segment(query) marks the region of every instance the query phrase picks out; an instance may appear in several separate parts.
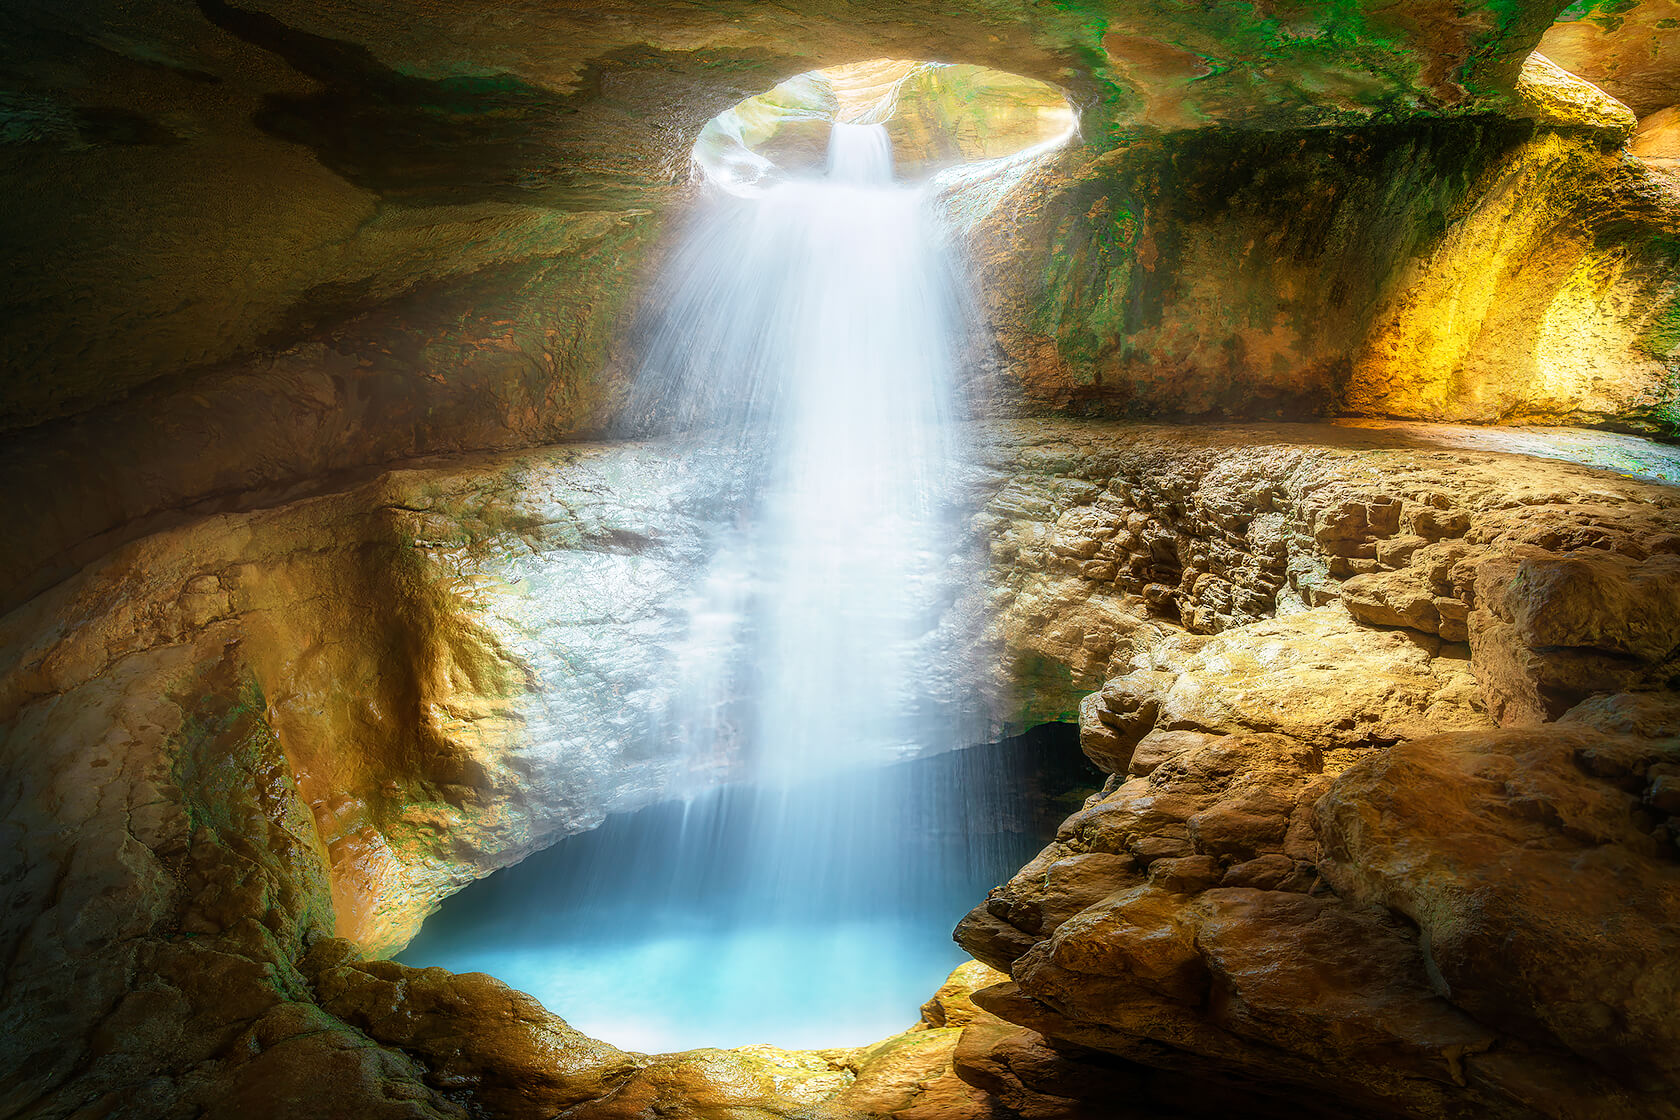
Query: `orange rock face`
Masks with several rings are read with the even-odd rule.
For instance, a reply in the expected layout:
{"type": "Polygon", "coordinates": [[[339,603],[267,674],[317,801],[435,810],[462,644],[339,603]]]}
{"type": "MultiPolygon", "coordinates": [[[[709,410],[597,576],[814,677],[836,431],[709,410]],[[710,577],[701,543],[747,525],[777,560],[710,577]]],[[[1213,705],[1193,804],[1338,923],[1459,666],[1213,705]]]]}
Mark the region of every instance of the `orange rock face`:
{"type": "MultiPolygon", "coordinates": [[[[1080,706],[1081,745],[1112,777],[1041,854],[960,923],[957,940],[1012,981],[977,993],[977,1004],[1028,1032],[971,1029],[959,1051],[958,1074],[1001,1092],[995,1071],[1019,1045],[1050,1051],[1098,1079],[1106,1061],[1130,1070],[1143,1105],[1217,1115],[1245,1091],[1255,1114],[1438,1116],[1672,1115],[1680,852],[1674,775],[1680,774],[1680,628],[1672,618],[1673,491],[1648,491],[1656,506],[1613,497],[1605,482],[1536,464],[1456,461],[1451,479],[1369,453],[1357,482],[1320,461],[1304,496],[1291,500],[1287,481],[1269,501],[1282,523],[1270,529],[1296,590],[1331,604],[1223,626],[1213,636],[1173,635],[1142,652],[1080,706]],[[1326,578],[1307,580],[1301,547],[1320,556],[1326,578]]],[[[1176,495],[1180,527],[1222,508],[1222,469],[1208,466],[1176,495]]]]}

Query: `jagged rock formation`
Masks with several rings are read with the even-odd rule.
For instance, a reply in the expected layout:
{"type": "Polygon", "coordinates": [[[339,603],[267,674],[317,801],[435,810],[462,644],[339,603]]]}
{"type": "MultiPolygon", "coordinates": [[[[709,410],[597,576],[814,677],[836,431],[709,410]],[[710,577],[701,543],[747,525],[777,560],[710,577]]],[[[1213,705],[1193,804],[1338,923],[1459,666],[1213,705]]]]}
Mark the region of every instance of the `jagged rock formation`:
{"type": "MultiPolygon", "coordinates": [[[[1045,851],[962,922],[958,941],[1013,980],[976,994],[980,1006],[1030,1031],[1029,1051],[1096,1051],[1127,1061],[1162,1106],[1218,1113],[1241,1090],[1262,1095],[1254,1114],[1441,1116],[1674,1116],[1678,858],[1671,775],[1680,763],[1680,542],[1673,490],[1634,488],[1532,463],[1513,475],[1490,463],[1415,461],[1367,450],[1352,477],[1325,468],[1323,449],[1290,452],[1315,462],[1302,491],[1275,457],[1251,509],[1282,515],[1265,533],[1323,562],[1313,579],[1289,581],[1322,606],[1137,647],[1081,709],[1082,745],[1113,777],[1045,851]]],[[[1205,533],[1233,514],[1225,471],[1194,471],[1176,496],[1179,524],[1205,533]]],[[[1204,575],[1192,572],[1155,599],[1191,620],[1208,619],[1204,575]]],[[[1137,503],[1126,474],[1063,523],[1087,524],[1137,503]]],[[[976,1038],[958,1071],[976,1084],[994,1084],[997,1064],[976,1038]]],[[[1239,538],[1211,572],[1241,570],[1249,562],[1239,538]]],[[[1228,454],[1251,470],[1278,448],[1228,454]]],[[[1291,567],[1282,548],[1269,565],[1277,580],[1291,567]]]]}
{"type": "Polygon", "coordinates": [[[1680,195],[1669,176],[1621,150],[1635,124],[1631,112],[1536,56],[1518,87],[1524,119],[1414,120],[1348,132],[1309,129],[1238,134],[1189,131],[1135,137],[1109,151],[1079,150],[1043,162],[1009,198],[974,221],[989,310],[1011,390],[1040,405],[1099,414],[1206,417],[1311,415],[1327,407],[1354,414],[1481,422],[1605,423],[1657,432],[1673,431],[1672,317],[1680,195]]]}
{"type": "MultiPolygon", "coordinates": [[[[1332,416],[1571,423],[1674,435],[1680,375],[1680,194],[1675,0],[1012,4],[966,0],[799,6],[647,0],[16,2],[0,11],[1,320],[0,793],[0,1115],[67,1116],[1043,1118],[1115,1115],[1675,1116],[1680,511],[1675,488],[1482,449],[1430,431],[1233,423],[1332,416]],[[642,342],[637,308],[696,195],[685,173],[704,122],[797,73],[884,57],[974,63],[1064,92],[1080,129],[1067,149],[946,182],[940,199],[971,250],[985,325],[968,369],[974,440],[940,613],[923,640],[926,699],[1004,731],[1077,718],[1087,753],[1114,777],[1041,857],[974,911],[959,936],[1009,980],[971,968],[932,1001],[919,1028],[861,1051],[621,1054],[492,981],[381,963],[443,894],[564,834],[659,796],[667,762],[643,746],[664,694],[676,604],[735,505],[745,464],[677,443],[608,443],[642,342]],[[1122,426],[1118,418],[1192,417],[1226,426],[1122,426]]],[[[928,78],[894,131],[927,165],[991,149],[928,78]]]]}
{"type": "Polygon", "coordinates": [[[230,359],[297,325],[437,282],[469,281],[484,270],[567,260],[573,232],[658,202],[686,166],[689,147],[707,118],[802,71],[875,57],[932,58],[991,66],[1069,88],[1094,135],[1141,116],[1152,123],[1357,124],[1379,111],[1468,112],[1505,105],[1520,65],[1554,14],[1477,4],[1461,10],[1434,0],[1360,5],[1297,25],[1153,3],[1115,12],[915,2],[860,20],[849,9],[711,9],[678,4],[556,5],[510,0],[475,19],[447,6],[205,1],[193,8],[138,4],[111,21],[97,4],[22,4],[7,11],[8,140],[30,146],[32,159],[7,168],[15,201],[78,199],[82,221],[41,223],[27,205],[10,210],[7,244],[27,270],[17,278],[20,351],[8,399],[8,425],[89,407],[154,379],[230,359]],[[29,65],[42,55],[57,63],[45,73],[29,65]]]}
{"type": "MultiPolygon", "coordinates": [[[[650,1061],[590,1042],[497,984],[351,959],[337,929],[369,949],[394,946],[451,886],[658,791],[661,759],[636,754],[633,715],[655,706],[670,605],[704,554],[705,526],[728,509],[729,472],[699,469],[691,446],[586,445],[404,470],[333,495],[198,521],[131,544],[3,620],[6,785],[5,1106],[50,1115],[123,1099],[135,1114],[248,1110],[263,1099],[312,1115],[455,1115],[465,1099],[506,1116],[570,1107],[578,1117],[746,1108],[781,1116],[822,1105],[836,1115],[1095,1115],[1118,1084],[1177,1085],[1161,1045],[1195,1053],[1203,1103],[1260,1072],[1283,1094],[1304,1077],[1273,1051],[1292,1038],[1325,1098],[1346,1101],[1348,1079],[1390,1086],[1363,1103],[1410,1115],[1543,1093],[1526,1053],[1546,1055],[1588,1099],[1640,1101],[1654,1092],[1627,1064],[1659,1049],[1672,776],[1651,737],[1676,734],[1653,689],[1670,688],[1677,491],[1597,470],[1458,446],[1435,433],[1292,426],[1187,429],[1044,420],[986,427],[969,478],[970,536],[954,542],[948,621],[932,631],[927,687],[1001,696],[1000,723],[1028,723],[1079,707],[1087,752],[1120,779],[965,927],[964,942],[1021,986],[980,996],[989,1011],[860,1058],[719,1052],[650,1061]],[[1569,992],[1538,992],[1485,1019],[1509,993],[1492,974],[1477,988],[1454,970],[1491,934],[1544,909],[1548,896],[1509,896],[1496,911],[1442,909],[1439,882],[1491,882],[1503,844],[1534,850],[1539,884],[1590,839],[1652,897],[1634,942],[1657,986],[1626,994],[1591,976],[1628,1028],[1578,1056],[1584,1011],[1569,992]],[[1369,1009],[1360,983],[1310,1026],[1286,989],[1266,996],[1284,1026],[1207,1025],[1208,963],[1172,938],[1134,972],[1106,907],[1133,892],[1156,921],[1231,931],[1220,967],[1247,976],[1257,930],[1314,936],[1321,957],[1364,960],[1410,1004],[1369,1009]],[[1382,823],[1430,818],[1434,795],[1381,778],[1393,772],[1478,791],[1475,837],[1430,857],[1438,878],[1414,883],[1391,852],[1416,841],[1382,823]],[[1485,778],[1515,757],[1543,804],[1580,765],[1579,806],[1552,818],[1485,778]],[[1102,1000],[1124,990],[1192,1033],[1158,1038],[1102,1000]],[[1613,667],[1592,698],[1557,689],[1555,667],[1584,661],[1613,667]],[[1421,1021],[1457,1056],[1415,1078],[1386,1045],[1424,1054],[1421,1021]],[[1432,926],[1443,957],[1430,973],[1415,933],[1383,909],[1432,926]],[[1540,737],[1513,726],[1552,703],[1573,707],[1540,737]],[[948,644],[967,617],[992,621],[977,650],[948,644]],[[1375,1016],[1371,1047],[1353,1047],[1332,1026],[1375,1016]]],[[[1591,905],[1616,915],[1639,899],[1622,879],[1591,905]]],[[[1580,951],[1594,948],[1592,929],[1550,925],[1580,951]]],[[[1599,945],[1610,974],[1633,958],[1599,945]]]]}
{"type": "MultiPolygon", "coordinates": [[[[514,448],[605,432],[636,361],[635,307],[694,193],[682,183],[694,139],[707,119],[801,71],[882,56],[971,62],[1063,89],[1079,115],[1079,146],[1036,175],[991,180],[963,208],[988,211],[978,249],[998,351],[977,366],[977,397],[998,409],[1048,405],[1131,415],[1309,417],[1336,411],[1449,419],[1551,421],[1673,431],[1677,187],[1622,151],[1627,112],[1575,81],[1537,81],[1523,63],[1561,6],[1427,0],[1240,11],[1159,3],[1083,7],[903,4],[859,22],[853,10],[505,3],[471,18],[446,5],[130,4],[118,19],[96,5],[30,2],[0,14],[4,167],[9,377],[0,391],[2,514],[49,539],[9,557],[0,602],[16,604],[159,520],[259,491],[292,494],[330,475],[427,454],[514,448]]],[[[1632,60],[1661,47],[1664,3],[1647,0],[1577,23],[1632,60]]]]}

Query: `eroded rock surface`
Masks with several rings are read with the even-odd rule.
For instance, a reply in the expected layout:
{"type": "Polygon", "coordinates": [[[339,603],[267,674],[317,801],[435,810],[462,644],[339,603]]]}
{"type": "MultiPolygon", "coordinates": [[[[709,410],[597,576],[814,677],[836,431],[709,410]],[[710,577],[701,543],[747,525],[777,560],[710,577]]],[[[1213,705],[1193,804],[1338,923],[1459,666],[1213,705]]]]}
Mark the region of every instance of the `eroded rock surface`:
{"type": "MultiPolygon", "coordinates": [[[[1680,749],[1672,590],[1676,491],[1534,462],[1368,451],[1344,470],[1323,447],[1310,450],[1311,483],[1291,493],[1287,468],[1270,471],[1280,591],[1273,616],[1252,621],[1199,613],[1198,575],[1147,600],[1192,625],[1211,619],[1217,634],[1175,631],[1120,660],[1080,708],[1081,745],[1113,777],[1033,860],[958,926],[958,942],[1013,978],[974,997],[1018,1031],[970,1029],[957,1070],[975,1085],[999,1087],[995,1069],[1023,1045],[1096,1077],[1108,1061],[1147,1107],[1223,1115],[1239,1093],[1251,1115],[1674,1117],[1675,941],[1680,938],[1673,774],[1680,749]]],[[[1180,536],[1218,501],[1222,472],[1203,466],[1174,509],[1180,536]]],[[[1237,463],[1296,452],[1257,447],[1230,456],[1237,463]]]]}
{"type": "Polygon", "coordinates": [[[984,312],[997,345],[999,370],[983,385],[995,398],[1084,415],[1291,418],[1332,414],[1458,421],[1587,424],[1658,433],[1672,432],[1677,260],[1671,247],[1680,223],[1680,191],[1668,176],[1621,150],[1633,123],[1626,110],[1579,80],[1556,74],[1553,85],[1530,84],[1529,118],[1413,121],[1360,130],[1216,134],[1192,131],[1137,135],[1111,150],[1071,149],[1021,170],[1022,184],[1001,200],[984,183],[952,204],[970,219],[984,312]]]}
{"type": "Polygon", "coordinates": [[[1608,1107],[1659,1117],[1673,1078],[1669,1029],[1676,714],[1668,614],[1677,491],[1597,469],[1470,448],[1417,432],[1286,425],[1188,429],[1042,420],[976,428],[942,614],[925,639],[928,696],[943,703],[997,698],[994,723],[1015,726],[1078,710],[1086,752],[1116,776],[1040,857],[964,922],[963,943],[1013,978],[967,1001],[962,978],[929,1007],[925,1028],[863,1053],[708,1052],[647,1060],[589,1040],[495,982],[348,958],[334,931],[388,952],[452,886],[659,791],[665,762],[641,736],[660,703],[681,600],[736,496],[734,470],[677,445],[579,446],[414,467],[290,505],[210,516],[133,542],[2,621],[5,832],[5,1107],[51,1116],[123,1102],[133,1115],[293,1113],[324,1116],[627,1115],[1100,1116],[1110,1093],[1192,1113],[1268,1101],[1395,1115],[1570,1115],[1608,1107]],[[1631,941],[1549,913],[1585,866],[1601,880],[1581,896],[1631,941]],[[1609,665],[1599,686],[1569,666],[1609,665]],[[1495,941],[1511,959],[1477,968],[1495,941]]]}
{"type": "MultiPolygon", "coordinates": [[[[1517,419],[1673,431],[1680,187],[1623,149],[1628,111],[1588,83],[1626,94],[1642,117],[1672,60],[1669,0],[1628,0],[1546,31],[1559,6],[1417,0],[1257,11],[1162,2],[1073,6],[901,3],[860,20],[854,7],[537,4],[503,0],[470,17],[447,4],[133,3],[117,17],[98,4],[25,1],[0,14],[0,126],[9,376],[0,388],[0,513],[20,538],[0,561],[0,605],[15,606],[128,540],[195,516],[339,488],[343,476],[415,457],[516,448],[611,431],[639,356],[638,309],[699,193],[684,181],[691,147],[708,118],[803,71],[881,57],[967,62],[1065,91],[1078,117],[1078,143],[1042,164],[983,176],[960,195],[994,347],[974,363],[976,399],[994,413],[1044,407],[1130,416],[1305,418],[1341,413],[1484,421],[1517,419]],[[1530,55],[1543,33],[1564,74],[1530,55]]],[[[913,95],[896,126],[909,155],[938,124],[957,153],[992,154],[971,118],[917,115],[913,95]]]]}
{"type": "MultiPolygon", "coordinates": [[[[916,0],[862,16],[849,6],[715,8],[678,3],[557,4],[507,0],[471,13],[446,5],[207,0],[191,7],[145,2],[113,15],[96,3],[22,3],[5,12],[6,146],[27,149],[28,159],[8,157],[8,316],[17,319],[14,375],[0,404],[5,429],[91,406],[158,379],[218,365],[314,322],[412,291],[421,279],[468,284],[488,271],[552,257],[574,230],[608,213],[624,219],[667,202],[705,120],[799,72],[877,57],[977,63],[1053,83],[1074,93],[1094,137],[1127,122],[1153,126],[1362,124],[1375,113],[1459,113],[1508,106],[1522,61],[1551,21],[1552,12],[1427,0],[1359,4],[1277,20],[1161,2],[1083,9],[916,0]]],[[[587,282],[559,285],[566,296],[613,291],[587,282]]],[[[598,370],[559,361],[564,378],[590,379],[598,370]]],[[[555,348],[524,338],[517,349],[535,359],[555,348]]],[[[590,333],[612,321],[587,309],[579,319],[590,333]]]]}

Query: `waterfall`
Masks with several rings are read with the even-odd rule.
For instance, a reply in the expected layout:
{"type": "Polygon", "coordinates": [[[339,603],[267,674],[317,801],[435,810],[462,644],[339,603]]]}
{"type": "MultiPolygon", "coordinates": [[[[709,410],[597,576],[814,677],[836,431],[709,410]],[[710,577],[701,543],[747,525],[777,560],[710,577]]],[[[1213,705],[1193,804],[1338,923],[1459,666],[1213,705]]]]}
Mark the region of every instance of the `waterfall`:
{"type": "Polygon", "coordinates": [[[692,604],[679,737],[702,783],[726,776],[784,785],[826,770],[906,758],[931,745],[911,710],[913,642],[928,624],[928,604],[950,530],[941,520],[951,463],[953,275],[927,223],[920,193],[894,185],[889,141],[881,125],[836,124],[825,179],[784,183],[762,199],[706,216],[721,228],[702,230],[679,262],[673,281],[682,286],[641,384],[686,418],[761,454],[756,496],[739,532],[720,546],[703,592],[692,604]]]}
{"type": "Polygon", "coordinates": [[[893,182],[891,147],[882,125],[834,125],[824,177],[785,181],[753,199],[717,197],[701,208],[652,301],[659,313],[629,411],[641,428],[731,446],[750,467],[748,492],[685,609],[665,746],[680,757],[670,808],[612,822],[547,879],[554,898],[549,942],[506,948],[492,968],[582,1028],[619,1045],[647,1049],[773,1042],[784,1045],[856,1045],[903,1029],[961,955],[948,930],[985,889],[1022,862],[1035,845],[1002,790],[1010,775],[928,757],[972,741],[941,707],[920,699],[918,650],[941,619],[939,596],[956,539],[951,484],[957,463],[954,362],[964,331],[958,275],[934,230],[922,192],[893,182]]]}

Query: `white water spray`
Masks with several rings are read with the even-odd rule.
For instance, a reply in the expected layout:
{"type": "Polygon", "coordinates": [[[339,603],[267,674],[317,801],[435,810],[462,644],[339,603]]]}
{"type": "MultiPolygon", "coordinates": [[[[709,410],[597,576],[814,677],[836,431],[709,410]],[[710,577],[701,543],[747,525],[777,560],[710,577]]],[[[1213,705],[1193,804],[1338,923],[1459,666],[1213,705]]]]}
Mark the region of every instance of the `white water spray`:
{"type": "Polygon", "coordinates": [[[893,183],[890,144],[881,125],[834,125],[826,178],[783,182],[754,199],[717,198],[699,214],[653,301],[660,313],[630,411],[645,427],[723,443],[752,465],[749,490],[687,607],[676,700],[667,722],[669,748],[681,754],[670,807],[614,822],[578,842],[579,855],[549,876],[556,926],[450,957],[449,964],[488,968],[532,992],[575,1025],[617,1044],[655,1051],[708,1044],[855,1045],[902,1030],[961,955],[948,930],[986,888],[1027,858],[1032,845],[1006,796],[1005,766],[978,769],[954,754],[906,765],[883,765],[966,745],[974,730],[918,696],[918,645],[940,621],[940,579],[954,549],[954,351],[965,338],[957,277],[935,234],[922,193],[893,183]]]}
{"type": "Polygon", "coordinates": [[[757,495],[739,531],[719,549],[705,586],[692,606],[679,734],[700,787],[726,776],[784,785],[834,768],[881,763],[925,750],[950,731],[921,726],[913,709],[914,643],[930,623],[932,584],[950,542],[945,510],[951,461],[953,344],[961,337],[953,273],[930,228],[921,192],[893,185],[890,145],[882,125],[834,125],[826,179],[786,182],[755,201],[715,211],[680,256],[670,279],[676,294],[643,376],[642,390],[683,423],[705,426],[763,456],[757,495]]]}

